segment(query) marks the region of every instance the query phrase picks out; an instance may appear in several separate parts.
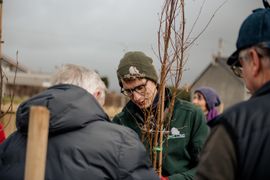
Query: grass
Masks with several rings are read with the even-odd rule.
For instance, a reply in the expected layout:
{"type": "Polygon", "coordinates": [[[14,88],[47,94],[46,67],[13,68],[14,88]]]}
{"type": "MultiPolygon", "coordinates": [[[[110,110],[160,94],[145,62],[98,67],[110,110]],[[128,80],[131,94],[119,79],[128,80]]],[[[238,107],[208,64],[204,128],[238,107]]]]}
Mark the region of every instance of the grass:
{"type": "Polygon", "coordinates": [[[122,108],[122,107],[107,106],[107,108],[105,105],[104,110],[108,115],[110,118],[111,119],[117,114],[120,112],[121,112],[122,108]]]}

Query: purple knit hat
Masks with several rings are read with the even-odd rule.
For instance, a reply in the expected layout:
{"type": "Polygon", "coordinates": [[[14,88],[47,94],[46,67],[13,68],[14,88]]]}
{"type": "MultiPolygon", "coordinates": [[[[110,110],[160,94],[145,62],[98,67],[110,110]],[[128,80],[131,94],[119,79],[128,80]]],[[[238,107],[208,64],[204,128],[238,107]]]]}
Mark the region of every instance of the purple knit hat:
{"type": "Polygon", "coordinates": [[[201,87],[195,90],[195,92],[197,92],[201,93],[204,97],[206,101],[206,105],[208,110],[209,111],[215,107],[219,105],[220,105],[221,102],[219,97],[215,90],[209,87],[201,87]]]}

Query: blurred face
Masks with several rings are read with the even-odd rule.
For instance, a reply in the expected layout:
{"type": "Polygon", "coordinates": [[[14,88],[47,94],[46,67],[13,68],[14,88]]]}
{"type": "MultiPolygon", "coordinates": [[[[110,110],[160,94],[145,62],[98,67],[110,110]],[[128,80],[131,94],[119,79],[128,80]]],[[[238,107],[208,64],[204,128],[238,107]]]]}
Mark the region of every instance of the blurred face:
{"type": "Polygon", "coordinates": [[[192,103],[201,108],[204,113],[207,113],[208,111],[206,105],[206,101],[203,95],[199,92],[195,92],[193,98],[192,103]]]}
{"type": "Polygon", "coordinates": [[[251,50],[247,49],[249,50],[244,50],[239,53],[239,61],[241,65],[242,77],[245,83],[247,89],[252,93],[257,89],[256,86],[253,70],[252,60],[250,54],[249,56],[249,51],[251,50]]]}
{"type": "Polygon", "coordinates": [[[122,81],[123,86],[122,91],[122,93],[130,98],[132,102],[134,102],[139,108],[144,109],[145,109],[151,106],[153,101],[155,97],[157,92],[157,88],[155,83],[153,81],[145,79],[133,79],[135,80],[126,81],[122,81]]]}

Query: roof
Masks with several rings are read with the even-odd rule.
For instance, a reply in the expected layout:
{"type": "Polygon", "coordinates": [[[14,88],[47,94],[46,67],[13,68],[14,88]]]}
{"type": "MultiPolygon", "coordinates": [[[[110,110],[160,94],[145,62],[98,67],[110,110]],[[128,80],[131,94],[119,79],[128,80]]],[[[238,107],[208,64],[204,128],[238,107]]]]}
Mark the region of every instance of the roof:
{"type": "Polygon", "coordinates": [[[4,81],[8,84],[24,85],[29,86],[33,86],[46,87],[50,86],[50,81],[51,75],[38,72],[35,73],[34,70],[32,73],[29,69],[15,61],[15,60],[7,56],[3,55],[2,60],[2,67],[5,68],[4,73],[4,81]]]}
{"type": "Polygon", "coordinates": [[[29,86],[50,87],[49,86],[51,85],[50,82],[51,75],[47,74],[28,73],[16,72],[18,73],[10,72],[6,72],[5,75],[7,83],[8,84],[24,85],[29,86]]]}
{"type": "Polygon", "coordinates": [[[201,78],[211,67],[218,65],[222,68],[226,70],[228,73],[229,74],[230,74],[241,83],[242,83],[244,82],[239,79],[239,78],[235,76],[230,67],[231,66],[228,66],[226,62],[227,62],[227,58],[223,57],[215,56],[213,57],[213,61],[209,63],[207,67],[201,72],[193,82],[190,87],[192,88],[201,78]]]}
{"type": "Polygon", "coordinates": [[[3,66],[8,67],[10,68],[8,69],[15,71],[16,67],[17,69],[17,71],[25,72],[25,73],[30,71],[30,70],[17,62],[11,58],[7,56],[3,55],[2,60],[3,66]]]}

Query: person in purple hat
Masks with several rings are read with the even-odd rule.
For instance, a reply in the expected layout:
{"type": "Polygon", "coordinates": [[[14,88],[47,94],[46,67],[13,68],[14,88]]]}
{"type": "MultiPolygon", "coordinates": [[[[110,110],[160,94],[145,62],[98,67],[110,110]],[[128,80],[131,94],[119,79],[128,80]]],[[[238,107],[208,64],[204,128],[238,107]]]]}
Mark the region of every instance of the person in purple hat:
{"type": "Polygon", "coordinates": [[[193,100],[192,98],[192,103],[201,108],[204,113],[206,117],[207,121],[209,121],[216,117],[219,113],[216,108],[218,106],[219,106],[221,102],[219,97],[215,90],[209,87],[200,87],[194,91],[193,100]]]}

